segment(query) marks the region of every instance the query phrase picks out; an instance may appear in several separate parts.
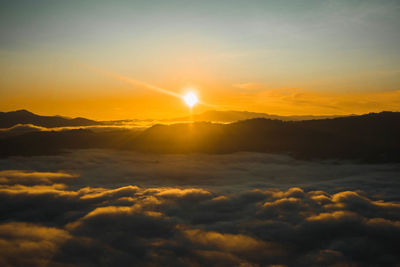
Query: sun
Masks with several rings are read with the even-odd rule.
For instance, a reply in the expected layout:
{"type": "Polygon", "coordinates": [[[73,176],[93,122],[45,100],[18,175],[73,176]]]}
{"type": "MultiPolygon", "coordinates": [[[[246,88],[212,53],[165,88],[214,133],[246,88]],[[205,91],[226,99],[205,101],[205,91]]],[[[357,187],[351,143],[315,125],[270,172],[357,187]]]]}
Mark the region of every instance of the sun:
{"type": "Polygon", "coordinates": [[[198,99],[196,94],[193,92],[190,92],[186,93],[183,97],[184,102],[191,108],[197,103],[198,103],[198,99]]]}

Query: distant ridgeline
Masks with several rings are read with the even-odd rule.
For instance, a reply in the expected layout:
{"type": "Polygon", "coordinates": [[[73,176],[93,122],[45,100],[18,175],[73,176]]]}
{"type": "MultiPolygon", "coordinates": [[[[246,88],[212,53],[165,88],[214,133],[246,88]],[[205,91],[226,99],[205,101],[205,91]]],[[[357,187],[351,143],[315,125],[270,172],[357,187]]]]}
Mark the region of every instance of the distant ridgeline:
{"type": "Polygon", "coordinates": [[[382,112],[356,116],[299,121],[286,121],[267,119],[263,118],[240,121],[228,124],[220,124],[204,122],[184,123],[169,125],[156,125],[140,132],[127,130],[99,132],[84,129],[64,131],[48,131],[32,132],[0,139],[0,155],[4,157],[14,155],[35,155],[60,153],[67,149],[79,149],[96,148],[119,149],[155,153],[224,153],[245,152],[282,153],[291,155],[297,158],[308,159],[342,159],[357,160],[367,162],[400,162],[400,112],[382,112]]]}
{"type": "Polygon", "coordinates": [[[19,111],[5,112],[0,112],[0,128],[8,128],[20,124],[30,124],[43,127],[52,128],[56,127],[79,126],[86,126],[99,125],[102,123],[84,118],[67,118],[59,116],[43,116],[37,115],[26,110],[17,110],[19,111]]]}

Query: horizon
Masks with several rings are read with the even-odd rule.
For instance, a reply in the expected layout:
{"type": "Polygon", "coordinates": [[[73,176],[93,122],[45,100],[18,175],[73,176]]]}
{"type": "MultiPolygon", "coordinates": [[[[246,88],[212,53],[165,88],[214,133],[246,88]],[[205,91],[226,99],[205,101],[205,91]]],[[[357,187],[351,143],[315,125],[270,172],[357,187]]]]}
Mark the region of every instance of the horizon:
{"type": "Polygon", "coordinates": [[[27,109],[15,109],[17,110],[0,111],[0,113],[25,112],[40,116],[51,117],[61,117],[71,119],[82,118],[101,122],[104,121],[134,120],[143,121],[149,120],[158,121],[171,121],[177,119],[189,118],[192,116],[202,115],[210,112],[233,113],[256,114],[273,116],[282,117],[331,117],[329,116],[335,117],[358,116],[388,112],[393,112],[395,113],[400,111],[383,110],[378,112],[372,112],[356,114],[355,113],[339,115],[337,114],[324,114],[320,115],[306,114],[300,114],[296,115],[292,114],[288,115],[281,115],[268,113],[247,111],[248,110],[207,110],[202,112],[194,113],[190,113],[185,116],[179,117],[175,117],[160,119],[151,118],[147,118],[139,119],[134,117],[130,118],[120,118],[109,120],[104,120],[94,119],[89,117],[79,116],[74,117],[66,116],[62,114],[40,114],[27,109]]]}

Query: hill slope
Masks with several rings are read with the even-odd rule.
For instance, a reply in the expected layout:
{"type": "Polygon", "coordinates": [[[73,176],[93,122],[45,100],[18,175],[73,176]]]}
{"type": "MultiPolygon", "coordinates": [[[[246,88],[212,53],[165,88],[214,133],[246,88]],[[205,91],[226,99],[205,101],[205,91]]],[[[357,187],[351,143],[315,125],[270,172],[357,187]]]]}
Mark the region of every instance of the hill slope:
{"type": "Polygon", "coordinates": [[[263,118],[280,120],[285,121],[294,121],[309,120],[320,119],[342,117],[337,115],[323,116],[304,115],[294,116],[296,115],[290,116],[283,116],[264,113],[251,112],[245,111],[220,111],[212,110],[210,111],[206,111],[202,113],[191,116],[184,117],[172,119],[167,121],[195,121],[222,122],[226,123],[257,118],[263,118]]]}
{"type": "Polygon", "coordinates": [[[321,120],[297,121],[285,121],[266,119],[254,119],[228,124],[219,124],[200,122],[187,124],[157,125],[141,132],[123,131],[116,132],[98,133],[87,130],[81,130],[57,132],[38,132],[25,134],[0,140],[0,156],[19,155],[30,155],[52,153],[58,153],[65,149],[94,148],[101,148],[124,149],[155,153],[232,153],[241,151],[267,153],[286,153],[304,159],[321,158],[352,159],[377,162],[400,161],[400,112],[383,112],[363,115],[321,120]]]}
{"type": "Polygon", "coordinates": [[[162,125],[151,127],[136,139],[132,147],[133,148],[145,151],[173,153],[189,152],[226,153],[245,151],[276,153],[289,153],[305,157],[317,157],[324,158],[328,157],[347,158],[390,158],[399,157],[400,145],[400,113],[384,112],[380,113],[331,119],[300,121],[284,121],[265,119],[253,119],[224,125],[207,123],[179,124],[166,126],[162,125]]]}
{"type": "Polygon", "coordinates": [[[19,111],[5,112],[0,112],[0,128],[8,128],[20,124],[30,124],[50,128],[54,127],[77,126],[89,126],[102,124],[99,122],[83,118],[75,118],[71,119],[58,116],[43,116],[37,115],[26,110],[17,110],[19,111]]]}

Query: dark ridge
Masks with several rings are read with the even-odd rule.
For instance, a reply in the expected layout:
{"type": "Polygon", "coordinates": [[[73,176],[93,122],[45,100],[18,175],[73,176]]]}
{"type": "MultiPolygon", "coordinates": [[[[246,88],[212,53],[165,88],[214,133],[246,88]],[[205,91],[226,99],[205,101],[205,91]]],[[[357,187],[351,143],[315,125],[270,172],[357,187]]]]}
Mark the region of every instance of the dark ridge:
{"type": "Polygon", "coordinates": [[[0,112],[0,128],[9,128],[15,125],[22,124],[32,124],[38,126],[49,128],[57,127],[76,126],[86,126],[101,125],[102,123],[96,121],[78,117],[72,119],[59,116],[41,116],[30,112],[26,110],[16,110],[18,111],[6,112],[0,112]]]}
{"type": "Polygon", "coordinates": [[[96,133],[88,130],[55,132],[35,132],[7,138],[0,139],[1,156],[18,155],[31,155],[51,153],[58,153],[65,149],[98,148],[124,149],[154,153],[208,153],[212,154],[242,152],[281,153],[304,159],[342,159],[357,160],[365,162],[400,162],[400,112],[383,112],[361,115],[328,119],[301,121],[286,121],[266,119],[254,119],[241,121],[229,124],[219,124],[203,122],[174,124],[170,125],[156,125],[142,132],[122,131],[115,131],[103,133],[96,133]]]}
{"type": "Polygon", "coordinates": [[[310,115],[301,115],[283,116],[271,114],[245,111],[224,111],[210,110],[199,114],[195,114],[191,116],[184,117],[167,120],[165,121],[202,121],[223,122],[227,123],[228,122],[233,122],[241,120],[245,120],[257,118],[276,119],[284,121],[293,121],[310,120],[331,118],[342,117],[345,116],[333,115],[320,116],[310,115]]]}

